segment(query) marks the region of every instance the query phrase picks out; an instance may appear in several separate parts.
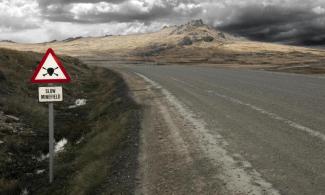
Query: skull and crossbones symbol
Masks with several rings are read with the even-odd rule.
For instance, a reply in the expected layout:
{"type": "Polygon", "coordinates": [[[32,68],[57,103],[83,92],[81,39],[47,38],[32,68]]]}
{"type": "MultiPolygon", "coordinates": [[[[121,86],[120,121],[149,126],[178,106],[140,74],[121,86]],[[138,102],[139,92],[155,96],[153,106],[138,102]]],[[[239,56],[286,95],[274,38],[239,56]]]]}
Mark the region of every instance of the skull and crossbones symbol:
{"type": "Polygon", "coordinates": [[[59,75],[55,73],[55,70],[59,69],[57,68],[59,67],[54,68],[50,68],[52,67],[48,68],[42,67],[43,69],[47,71],[47,73],[42,75],[44,76],[49,75],[50,76],[54,76],[52,75],[58,76],[59,76],[59,75]]]}

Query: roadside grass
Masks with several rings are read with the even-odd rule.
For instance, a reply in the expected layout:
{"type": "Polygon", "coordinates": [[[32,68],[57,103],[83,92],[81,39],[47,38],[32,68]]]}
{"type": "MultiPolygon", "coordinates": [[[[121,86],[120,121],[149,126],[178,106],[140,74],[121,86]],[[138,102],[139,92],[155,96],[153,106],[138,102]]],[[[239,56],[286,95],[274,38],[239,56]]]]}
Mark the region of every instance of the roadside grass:
{"type": "Polygon", "coordinates": [[[116,123],[110,126],[111,131],[105,131],[98,129],[101,132],[94,136],[83,148],[80,152],[79,158],[77,158],[77,166],[81,168],[80,172],[75,176],[71,182],[72,189],[71,190],[71,194],[87,194],[94,193],[100,186],[104,181],[110,168],[107,164],[110,156],[112,156],[114,151],[118,149],[119,143],[125,135],[125,129],[121,129],[117,126],[121,125],[116,123]]]}
{"type": "MultiPolygon", "coordinates": [[[[48,160],[38,160],[39,156],[48,154],[47,104],[40,104],[37,100],[37,85],[29,85],[29,78],[41,58],[40,54],[29,52],[19,52],[10,50],[0,49],[0,71],[4,78],[0,81],[3,91],[0,90],[0,109],[6,114],[18,117],[23,130],[16,133],[5,131],[0,128],[0,139],[5,141],[0,150],[0,194],[20,194],[22,190],[27,189],[30,194],[95,194],[106,193],[111,184],[110,177],[116,169],[115,164],[122,164],[135,159],[131,159],[127,156],[121,159],[116,157],[121,156],[121,151],[130,146],[137,153],[137,133],[139,126],[137,118],[141,112],[139,106],[128,97],[128,89],[122,78],[118,74],[104,68],[90,68],[73,58],[69,57],[60,57],[72,79],[72,83],[64,86],[64,102],[55,104],[55,140],[67,139],[68,143],[63,152],[56,154],[55,161],[55,179],[53,184],[49,185],[47,172],[48,160]],[[74,104],[76,99],[87,99],[87,105],[70,109],[69,106],[74,104]],[[136,135],[130,142],[130,134],[136,135]],[[36,172],[44,169],[40,174],[36,172]]],[[[115,193],[132,193],[133,184],[118,183],[112,187],[115,193]]],[[[130,174],[132,181],[136,174],[130,174]]]]}
{"type": "Polygon", "coordinates": [[[40,128],[44,128],[48,125],[45,123],[47,119],[47,109],[38,105],[39,103],[29,98],[26,98],[22,96],[13,96],[15,97],[10,97],[3,106],[3,111],[7,114],[15,114],[20,113],[19,117],[23,116],[27,122],[28,121],[33,124],[31,125],[40,128]]]}
{"type": "MultiPolygon", "coordinates": [[[[56,170],[58,177],[55,181],[54,185],[42,189],[36,192],[46,195],[49,191],[52,194],[74,194],[78,195],[87,194],[98,194],[97,191],[105,191],[102,187],[111,174],[113,170],[112,164],[114,155],[119,152],[120,148],[123,147],[125,139],[131,131],[137,131],[137,124],[129,124],[134,113],[139,111],[139,107],[128,98],[126,86],[121,78],[115,76],[112,73],[108,74],[104,72],[97,72],[96,75],[103,75],[103,78],[110,78],[116,81],[113,83],[104,80],[100,80],[100,85],[96,84],[94,90],[96,94],[89,104],[85,107],[88,112],[87,119],[90,130],[87,134],[84,134],[84,140],[81,144],[70,147],[70,151],[63,153],[58,161],[62,163],[57,165],[56,170]],[[64,174],[70,170],[70,174],[64,174]],[[135,128],[129,128],[130,125],[135,128]]],[[[131,189],[121,189],[120,193],[126,192],[131,189]]]]}
{"type": "Polygon", "coordinates": [[[19,194],[20,192],[18,188],[17,190],[17,181],[15,180],[9,180],[11,181],[1,179],[0,182],[0,189],[4,189],[0,192],[3,194],[19,194]]]}

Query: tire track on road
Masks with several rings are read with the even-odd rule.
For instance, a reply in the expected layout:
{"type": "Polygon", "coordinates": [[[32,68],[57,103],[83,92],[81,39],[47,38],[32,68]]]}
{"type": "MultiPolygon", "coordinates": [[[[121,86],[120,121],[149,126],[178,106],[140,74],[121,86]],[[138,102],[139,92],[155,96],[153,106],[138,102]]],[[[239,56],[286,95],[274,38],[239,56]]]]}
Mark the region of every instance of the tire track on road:
{"type": "Polygon", "coordinates": [[[216,173],[216,177],[224,182],[224,185],[229,194],[280,194],[277,190],[273,188],[271,184],[264,180],[260,174],[255,170],[254,170],[249,162],[245,161],[238,163],[222,146],[228,145],[222,136],[218,134],[211,135],[206,127],[205,122],[200,119],[191,111],[187,108],[174,96],[168,91],[154,81],[139,73],[135,73],[140,77],[155,88],[160,90],[163,95],[167,100],[171,107],[175,108],[176,110],[186,122],[191,124],[192,128],[186,130],[190,132],[192,137],[196,139],[197,145],[201,151],[218,169],[216,173]],[[240,164],[244,166],[239,166],[240,164]]]}

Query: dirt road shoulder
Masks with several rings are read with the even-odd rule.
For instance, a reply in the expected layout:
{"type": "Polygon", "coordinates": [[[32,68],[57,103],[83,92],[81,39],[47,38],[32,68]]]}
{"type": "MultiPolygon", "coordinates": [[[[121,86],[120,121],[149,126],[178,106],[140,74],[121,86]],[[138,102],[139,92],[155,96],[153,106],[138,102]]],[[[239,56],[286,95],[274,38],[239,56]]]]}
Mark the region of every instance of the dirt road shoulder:
{"type": "Polygon", "coordinates": [[[204,122],[199,119],[175,97],[165,89],[157,83],[142,75],[125,69],[115,69],[121,73],[126,81],[135,100],[144,107],[144,116],[140,133],[138,182],[136,194],[278,194],[278,192],[255,171],[250,167],[237,166],[239,163],[232,158],[222,146],[226,144],[222,137],[216,134],[211,135],[206,128],[204,122]]]}

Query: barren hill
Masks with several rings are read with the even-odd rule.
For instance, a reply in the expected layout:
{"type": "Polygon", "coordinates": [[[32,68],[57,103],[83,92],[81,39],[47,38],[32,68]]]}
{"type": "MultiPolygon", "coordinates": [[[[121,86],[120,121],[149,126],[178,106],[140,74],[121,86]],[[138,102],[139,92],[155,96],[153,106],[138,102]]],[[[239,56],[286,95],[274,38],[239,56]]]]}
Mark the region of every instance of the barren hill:
{"type": "Polygon", "coordinates": [[[238,37],[219,31],[212,27],[204,24],[201,20],[195,20],[183,25],[166,27],[157,32],[151,33],[120,36],[91,37],[85,38],[69,38],[68,40],[37,44],[23,44],[8,42],[0,42],[0,47],[10,48],[18,50],[43,52],[50,47],[55,49],[58,53],[66,55],[86,57],[88,59],[96,56],[96,59],[104,58],[115,63],[144,63],[169,64],[196,64],[214,66],[246,67],[284,71],[318,73],[325,73],[324,63],[325,61],[325,51],[320,49],[316,49],[275,44],[250,41],[244,38],[238,37]]]}

